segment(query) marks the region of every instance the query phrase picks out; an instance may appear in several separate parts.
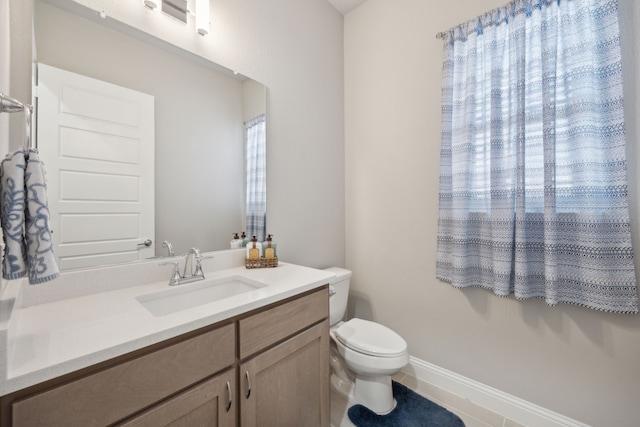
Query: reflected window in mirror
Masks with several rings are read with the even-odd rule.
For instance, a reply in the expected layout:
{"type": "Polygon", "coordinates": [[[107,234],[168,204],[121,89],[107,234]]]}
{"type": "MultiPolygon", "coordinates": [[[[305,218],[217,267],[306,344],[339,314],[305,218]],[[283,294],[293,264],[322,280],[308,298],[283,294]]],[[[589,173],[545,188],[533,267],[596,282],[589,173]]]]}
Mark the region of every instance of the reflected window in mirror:
{"type": "Polygon", "coordinates": [[[266,124],[265,115],[261,114],[255,118],[246,122],[245,123],[246,155],[246,207],[247,211],[246,218],[247,235],[251,237],[256,236],[257,240],[261,242],[265,240],[266,234],[266,124]]]}

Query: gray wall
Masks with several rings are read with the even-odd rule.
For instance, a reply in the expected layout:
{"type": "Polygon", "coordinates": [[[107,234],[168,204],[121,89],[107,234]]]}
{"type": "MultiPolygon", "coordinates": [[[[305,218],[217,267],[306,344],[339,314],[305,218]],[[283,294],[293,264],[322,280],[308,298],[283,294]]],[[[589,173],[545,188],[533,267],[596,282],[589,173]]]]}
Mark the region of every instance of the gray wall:
{"type": "MultiPolygon", "coordinates": [[[[408,342],[411,355],[593,426],[636,426],[640,415],[640,317],[636,315],[615,315],[563,304],[550,309],[540,300],[521,302],[511,298],[499,298],[482,289],[458,290],[435,279],[440,127],[440,90],[442,43],[435,34],[508,2],[504,0],[454,0],[445,2],[369,0],[345,17],[346,205],[346,266],[354,271],[349,313],[372,318],[397,330],[408,342]]],[[[638,69],[640,14],[637,0],[620,0],[625,62],[625,90],[629,141],[633,152],[640,134],[638,69]]],[[[635,246],[639,248],[638,195],[637,173],[640,157],[633,153],[629,162],[635,246]]]]}

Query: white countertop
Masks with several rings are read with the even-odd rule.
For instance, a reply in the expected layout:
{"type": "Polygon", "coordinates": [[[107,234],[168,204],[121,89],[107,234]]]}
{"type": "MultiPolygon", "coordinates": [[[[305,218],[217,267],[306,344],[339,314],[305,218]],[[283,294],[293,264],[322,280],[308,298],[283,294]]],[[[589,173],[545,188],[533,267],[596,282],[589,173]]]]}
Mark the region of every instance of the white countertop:
{"type": "MultiPolygon", "coordinates": [[[[9,282],[0,301],[0,309],[11,306],[9,299],[16,298],[11,311],[0,316],[0,363],[4,363],[0,371],[0,396],[112,358],[267,305],[329,283],[335,275],[330,272],[280,262],[277,268],[247,269],[243,266],[226,268],[205,272],[207,279],[236,275],[268,285],[258,289],[162,316],[153,316],[135,297],[168,289],[168,274],[165,280],[87,294],[74,296],[33,305],[22,301],[20,288],[29,284],[9,282]]],[[[55,281],[37,287],[55,286],[55,281]]],[[[186,288],[199,282],[177,286],[186,288]]],[[[28,292],[36,292],[30,286],[28,292]]]]}

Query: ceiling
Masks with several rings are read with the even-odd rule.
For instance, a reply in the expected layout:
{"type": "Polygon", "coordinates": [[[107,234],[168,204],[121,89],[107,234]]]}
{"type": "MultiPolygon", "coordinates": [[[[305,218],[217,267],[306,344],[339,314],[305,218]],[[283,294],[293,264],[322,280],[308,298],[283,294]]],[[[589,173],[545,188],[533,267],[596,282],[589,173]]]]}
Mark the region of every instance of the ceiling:
{"type": "Polygon", "coordinates": [[[358,6],[367,0],[327,0],[331,4],[339,11],[344,15],[345,15],[349,12],[354,9],[358,6]]]}

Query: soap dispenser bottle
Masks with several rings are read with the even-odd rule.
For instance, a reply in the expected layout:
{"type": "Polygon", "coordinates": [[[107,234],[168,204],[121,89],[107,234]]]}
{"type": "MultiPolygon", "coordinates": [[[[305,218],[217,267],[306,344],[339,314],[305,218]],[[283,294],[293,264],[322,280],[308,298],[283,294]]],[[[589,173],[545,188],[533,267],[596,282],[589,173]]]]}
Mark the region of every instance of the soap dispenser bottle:
{"type": "Polygon", "coordinates": [[[241,235],[241,239],[242,241],[241,245],[244,249],[246,247],[249,242],[249,238],[248,240],[246,233],[243,231],[241,235]]]}
{"type": "Polygon", "coordinates": [[[253,236],[250,243],[247,244],[247,254],[246,258],[253,260],[256,260],[262,257],[262,247],[261,243],[258,242],[256,236],[253,236]]]}
{"type": "Polygon", "coordinates": [[[238,249],[242,247],[242,241],[238,235],[238,233],[234,233],[233,239],[230,242],[230,248],[233,249],[238,249]]]}
{"type": "Polygon", "coordinates": [[[272,239],[273,235],[269,234],[267,237],[266,241],[263,245],[264,257],[267,259],[271,259],[277,257],[276,248],[276,244],[272,239]]]}

